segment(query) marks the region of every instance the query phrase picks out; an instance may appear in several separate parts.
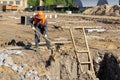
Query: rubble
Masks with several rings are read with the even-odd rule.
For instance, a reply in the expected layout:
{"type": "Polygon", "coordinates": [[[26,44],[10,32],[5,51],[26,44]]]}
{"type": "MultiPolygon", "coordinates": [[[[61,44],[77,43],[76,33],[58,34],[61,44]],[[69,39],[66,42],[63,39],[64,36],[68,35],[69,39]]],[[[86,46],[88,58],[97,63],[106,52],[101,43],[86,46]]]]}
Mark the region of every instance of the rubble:
{"type": "MultiPolygon", "coordinates": [[[[40,80],[42,76],[45,76],[41,74],[37,74],[39,73],[33,68],[32,70],[32,67],[29,71],[25,71],[24,68],[29,66],[27,65],[29,64],[25,64],[17,65],[17,64],[13,62],[12,57],[9,56],[14,54],[24,56],[23,52],[19,50],[6,50],[2,52],[0,52],[0,66],[3,66],[11,68],[16,74],[17,72],[16,76],[18,73],[18,76],[19,80],[26,80],[26,78],[29,78],[31,80],[40,80]]],[[[51,80],[49,76],[47,74],[45,75],[47,80],[51,80]]]]}

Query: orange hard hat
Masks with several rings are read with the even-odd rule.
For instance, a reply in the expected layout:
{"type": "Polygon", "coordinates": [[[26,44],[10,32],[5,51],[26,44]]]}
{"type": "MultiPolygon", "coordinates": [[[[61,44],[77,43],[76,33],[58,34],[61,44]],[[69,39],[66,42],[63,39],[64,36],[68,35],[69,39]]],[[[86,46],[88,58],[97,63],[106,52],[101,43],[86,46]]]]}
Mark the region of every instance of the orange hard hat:
{"type": "Polygon", "coordinates": [[[44,12],[42,11],[38,11],[38,17],[40,18],[44,18],[44,12]]]}

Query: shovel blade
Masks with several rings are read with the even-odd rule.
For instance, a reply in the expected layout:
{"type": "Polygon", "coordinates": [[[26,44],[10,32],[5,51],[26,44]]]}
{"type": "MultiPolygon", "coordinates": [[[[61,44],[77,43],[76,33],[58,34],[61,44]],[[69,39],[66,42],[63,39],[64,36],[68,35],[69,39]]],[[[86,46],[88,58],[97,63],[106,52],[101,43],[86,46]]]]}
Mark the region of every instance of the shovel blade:
{"type": "Polygon", "coordinates": [[[51,47],[51,43],[49,39],[48,38],[44,38],[46,43],[47,48],[50,49],[51,47]]]}

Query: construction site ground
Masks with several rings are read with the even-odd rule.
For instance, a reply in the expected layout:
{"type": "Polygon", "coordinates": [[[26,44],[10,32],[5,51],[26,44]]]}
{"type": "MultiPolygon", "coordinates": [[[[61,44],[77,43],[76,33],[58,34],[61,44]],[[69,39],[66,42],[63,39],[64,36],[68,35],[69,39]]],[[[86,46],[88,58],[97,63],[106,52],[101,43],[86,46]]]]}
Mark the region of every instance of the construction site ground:
{"type": "MultiPolygon", "coordinates": [[[[52,53],[51,51],[47,49],[46,45],[43,45],[45,41],[41,36],[41,42],[39,48],[39,52],[35,52],[34,49],[34,45],[29,49],[25,49],[24,45],[28,45],[30,43],[34,44],[34,32],[31,27],[30,25],[25,25],[21,24],[21,16],[32,16],[33,12],[24,12],[20,13],[16,12],[5,12],[7,13],[1,12],[2,17],[0,17],[0,50],[1,54],[6,50],[21,50],[24,55],[25,56],[21,55],[13,54],[9,55],[9,58],[6,58],[5,62],[10,59],[16,65],[24,65],[22,70],[18,70],[18,72],[14,69],[9,66],[9,62],[7,66],[3,63],[3,65],[0,65],[0,80],[39,80],[39,76],[35,76],[38,72],[40,75],[41,73],[41,78],[40,80],[45,80],[46,78],[50,78],[46,80],[56,80],[62,79],[60,80],[75,80],[75,74],[72,70],[70,76],[69,76],[65,74],[69,74],[66,71],[61,71],[61,70],[59,66],[61,64],[66,64],[66,68],[67,68],[70,61],[75,59],[74,58],[72,52],[74,52],[72,41],[69,30],[69,27],[85,27],[86,35],[92,58],[93,59],[96,55],[97,52],[102,52],[106,51],[111,53],[117,57],[118,61],[120,60],[119,56],[120,56],[120,29],[120,25],[117,20],[109,20],[110,16],[96,16],[100,18],[94,19],[93,17],[95,16],[88,15],[91,17],[87,17],[86,15],[77,14],[55,13],[46,13],[48,22],[48,35],[49,39],[53,42],[60,43],[60,41],[65,44],[60,44],[60,48],[57,52],[56,48],[56,44],[55,46],[54,44],[52,48],[56,51],[53,51],[53,55],[55,53],[54,59],[56,59],[52,61],[55,63],[48,64],[45,62],[49,60],[50,56],[52,53]],[[37,70],[37,73],[31,73],[35,74],[31,76],[27,75],[27,71],[31,71],[30,70],[37,70]],[[102,17],[109,17],[107,18],[109,22],[102,22],[103,19],[101,20],[102,17]],[[59,60],[60,64],[56,63],[59,58],[63,60],[59,60]],[[62,77],[55,77],[61,73],[60,76],[62,77]],[[27,76],[23,78],[22,75],[27,76]],[[23,64],[27,64],[27,66],[26,66],[23,64]],[[47,76],[42,76],[43,75],[45,75],[47,76]],[[93,29],[90,28],[94,27],[93,28],[93,29]],[[48,66],[48,68],[45,67],[48,66]],[[71,79],[68,78],[70,77],[71,79]],[[25,74],[26,71],[26,75],[25,74]]],[[[75,39],[76,45],[78,50],[85,50],[85,41],[82,39],[84,38],[79,29],[74,29],[73,32],[75,39]]],[[[119,20],[120,17],[113,17],[119,20]]],[[[75,62],[73,62],[74,63],[70,65],[74,65],[75,62]]],[[[63,70],[65,69],[65,67],[64,66],[63,70]]],[[[68,67],[68,72],[69,70],[69,68],[68,67]]]]}

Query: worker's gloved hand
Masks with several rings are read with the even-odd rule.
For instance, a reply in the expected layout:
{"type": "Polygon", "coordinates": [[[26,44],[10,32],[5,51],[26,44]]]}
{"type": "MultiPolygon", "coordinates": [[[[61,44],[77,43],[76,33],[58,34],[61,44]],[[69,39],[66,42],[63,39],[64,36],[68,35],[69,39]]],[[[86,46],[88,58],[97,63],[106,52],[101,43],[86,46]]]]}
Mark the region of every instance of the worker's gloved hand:
{"type": "Polygon", "coordinates": [[[35,30],[35,27],[32,27],[33,30],[35,30]]]}
{"type": "Polygon", "coordinates": [[[47,34],[43,35],[47,38],[47,34]]]}
{"type": "Polygon", "coordinates": [[[31,27],[33,27],[35,26],[31,23],[30,22],[31,27]]]}

